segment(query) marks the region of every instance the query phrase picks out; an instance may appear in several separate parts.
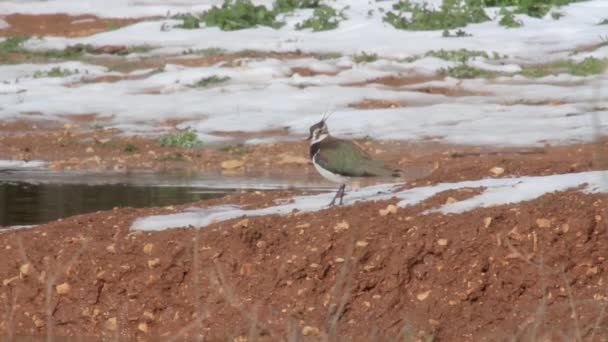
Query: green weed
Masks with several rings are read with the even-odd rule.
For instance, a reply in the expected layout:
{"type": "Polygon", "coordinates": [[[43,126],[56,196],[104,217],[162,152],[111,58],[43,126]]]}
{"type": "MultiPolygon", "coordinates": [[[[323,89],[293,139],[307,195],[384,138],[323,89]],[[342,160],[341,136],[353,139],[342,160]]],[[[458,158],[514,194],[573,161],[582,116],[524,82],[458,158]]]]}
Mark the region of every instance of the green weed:
{"type": "Polygon", "coordinates": [[[321,31],[325,31],[334,29],[338,27],[340,20],[345,18],[342,14],[337,12],[333,7],[327,5],[323,5],[315,9],[311,17],[296,25],[296,29],[300,30],[303,29],[309,28],[316,32],[321,31]]]}
{"type": "Polygon", "coordinates": [[[322,60],[333,59],[337,59],[342,57],[342,54],[338,52],[331,52],[327,53],[322,53],[316,56],[318,59],[322,60]]]}
{"type": "Polygon", "coordinates": [[[541,77],[563,73],[579,76],[587,76],[602,73],[608,66],[608,59],[598,59],[593,57],[589,57],[580,62],[576,62],[571,60],[566,60],[558,61],[538,66],[527,66],[522,69],[521,75],[529,77],[541,77]]]}
{"type": "Polygon", "coordinates": [[[229,80],[231,78],[227,76],[221,77],[214,75],[209,77],[203,78],[200,80],[189,86],[195,88],[200,88],[209,87],[209,86],[223,83],[229,80]]]}
{"type": "Polygon", "coordinates": [[[480,0],[444,0],[440,8],[437,9],[425,2],[412,4],[409,0],[401,0],[392,6],[396,12],[390,11],[385,14],[383,20],[398,29],[413,30],[448,30],[463,27],[470,23],[479,23],[489,20],[480,0]],[[407,17],[404,12],[410,12],[411,16],[407,17]]]}
{"type": "MultiPolygon", "coordinates": [[[[532,17],[540,18],[545,16],[553,7],[557,7],[569,4],[575,2],[588,1],[586,0],[483,0],[484,6],[489,7],[498,7],[513,6],[515,7],[514,12],[520,14],[525,14],[532,17]]],[[[559,18],[553,18],[558,20],[559,18]]]]}
{"type": "Polygon", "coordinates": [[[190,54],[194,55],[205,56],[206,57],[220,55],[225,53],[224,49],[213,47],[210,48],[202,49],[193,50],[195,49],[190,49],[183,51],[184,56],[185,55],[190,55],[190,54]]]}
{"type": "Polygon", "coordinates": [[[486,52],[478,50],[469,50],[465,49],[453,50],[445,50],[431,50],[425,54],[426,57],[430,56],[450,61],[461,62],[465,62],[472,58],[481,57],[490,58],[486,52]]]}
{"type": "Polygon", "coordinates": [[[180,14],[182,15],[177,15],[175,18],[183,20],[181,24],[175,26],[176,28],[189,29],[196,29],[200,28],[200,18],[194,15],[190,14],[180,14]]]}
{"type": "Polygon", "coordinates": [[[284,13],[291,12],[296,9],[315,8],[319,7],[319,0],[275,0],[273,3],[273,10],[277,13],[284,13]]]}
{"type": "Polygon", "coordinates": [[[513,12],[508,10],[504,7],[500,10],[499,14],[503,16],[499,22],[499,25],[509,28],[518,28],[522,26],[523,26],[523,22],[515,18],[515,16],[513,12]]]}
{"type": "Polygon", "coordinates": [[[241,156],[246,154],[251,153],[251,150],[242,144],[238,144],[234,145],[231,145],[220,148],[220,151],[226,152],[232,154],[232,155],[241,156]]]}
{"type": "Polygon", "coordinates": [[[30,39],[30,36],[20,35],[16,36],[9,37],[4,40],[0,42],[0,53],[3,53],[18,52],[23,50],[22,46],[26,41],[30,39]]]}
{"type": "Polygon", "coordinates": [[[378,59],[378,55],[374,53],[369,53],[363,52],[361,53],[353,56],[353,61],[357,63],[367,63],[376,61],[378,59]]]}
{"type": "Polygon", "coordinates": [[[133,153],[138,151],[139,149],[138,147],[132,144],[128,144],[123,148],[123,152],[128,153],[133,153]]]}
{"type": "Polygon", "coordinates": [[[42,70],[35,71],[33,75],[34,78],[57,77],[65,77],[79,73],[79,70],[75,69],[73,70],[65,69],[58,67],[54,67],[49,70],[44,71],[42,70]]]}
{"type": "Polygon", "coordinates": [[[254,27],[259,25],[277,28],[281,27],[284,23],[276,20],[276,13],[262,5],[255,5],[249,0],[225,0],[221,7],[215,6],[201,15],[200,20],[208,26],[216,26],[223,30],[228,31],[237,30],[254,27]]]}
{"type": "Polygon", "coordinates": [[[500,74],[486,70],[473,67],[465,63],[462,63],[454,67],[443,68],[438,71],[438,74],[442,76],[447,76],[460,79],[481,78],[493,78],[500,74]]]}
{"type": "Polygon", "coordinates": [[[165,134],[161,136],[156,140],[157,144],[163,147],[176,147],[191,148],[200,147],[203,143],[198,138],[195,132],[188,128],[188,129],[173,132],[165,134]]]}
{"type": "Polygon", "coordinates": [[[468,33],[467,32],[460,29],[456,30],[453,34],[450,30],[444,30],[442,34],[443,37],[450,38],[470,37],[473,35],[468,33]]]}

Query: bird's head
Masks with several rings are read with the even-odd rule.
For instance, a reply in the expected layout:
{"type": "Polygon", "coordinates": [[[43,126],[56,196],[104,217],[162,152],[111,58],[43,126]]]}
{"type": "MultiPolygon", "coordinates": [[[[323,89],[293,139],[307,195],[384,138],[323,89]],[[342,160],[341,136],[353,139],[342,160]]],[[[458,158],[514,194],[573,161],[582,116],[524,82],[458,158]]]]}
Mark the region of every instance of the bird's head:
{"type": "Polygon", "coordinates": [[[328,125],[327,127],[326,121],[329,117],[329,115],[322,117],[322,120],[316,123],[309,128],[309,137],[306,139],[312,142],[310,143],[313,144],[321,141],[329,136],[328,125]]]}

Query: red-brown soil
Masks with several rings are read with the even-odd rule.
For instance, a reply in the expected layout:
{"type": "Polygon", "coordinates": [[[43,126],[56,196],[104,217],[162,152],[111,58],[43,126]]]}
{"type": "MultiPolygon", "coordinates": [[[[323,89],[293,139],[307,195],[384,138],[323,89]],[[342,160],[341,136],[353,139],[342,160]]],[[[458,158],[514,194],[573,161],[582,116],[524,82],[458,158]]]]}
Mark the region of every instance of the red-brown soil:
{"type": "Polygon", "coordinates": [[[15,13],[2,18],[11,26],[0,30],[0,36],[26,35],[39,36],[54,36],[77,37],[87,36],[128,25],[145,19],[146,18],[130,19],[100,18],[93,15],[83,15],[73,16],[65,14],[44,14],[38,15],[15,13]]]}
{"type": "MultiPolygon", "coordinates": [[[[191,340],[200,335],[211,341],[291,340],[298,335],[313,341],[336,335],[342,340],[407,340],[462,341],[495,340],[602,340],[608,336],[608,319],[602,314],[608,300],[606,280],[608,265],[605,247],[608,242],[606,196],[571,191],[549,194],[530,202],[480,209],[461,214],[422,214],[425,209],[445,202],[446,198],[462,199],[466,191],[451,191],[384,217],[378,213],[393,200],[332,208],[316,213],[296,213],[286,216],[251,217],[213,224],[203,229],[184,228],[158,232],[130,232],[130,222],[142,215],[172,212],[180,208],[119,209],[73,217],[37,227],[0,234],[0,278],[3,282],[0,298],[0,334],[44,336],[51,321],[53,335],[128,340],[151,340],[155,337],[191,340]]],[[[259,202],[266,194],[245,194],[213,202],[259,202]]]]}
{"type": "MultiPolygon", "coordinates": [[[[160,147],[152,138],[136,136],[124,137],[119,131],[111,129],[95,129],[98,125],[103,126],[108,118],[89,113],[67,116],[68,123],[49,121],[7,121],[0,123],[0,159],[37,160],[48,160],[50,168],[58,170],[129,171],[145,170],[150,171],[185,170],[192,172],[220,171],[233,174],[258,174],[270,172],[298,176],[317,174],[308,160],[308,147],[305,141],[288,141],[279,143],[241,146],[237,143],[240,139],[271,136],[285,136],[285,130],[264,131],[256,133],[232,132],[214,132],[220,135],[233,138],[235,143],[224,146],[205,146],[195,149],[160,147]],[[243,163],[241,167],[223,168],[221,163],[233,160],[243,163]]],[[[607,140],[597,143],[527,148],[496,148],[446,145],[434,142],[412,143],[401,141],[384,141],[362,140],[358,143],[375,158],[383,160],[393,167],[403,169],[407,179],[419,184],[477,179],[485,177],[499,177],[519,175],[543,175],[605,169],[607,164],[603,157],[608,154],[607,140]]],[[[160,123],[171,128],[182,121],[176,120],[160,123]]]]}

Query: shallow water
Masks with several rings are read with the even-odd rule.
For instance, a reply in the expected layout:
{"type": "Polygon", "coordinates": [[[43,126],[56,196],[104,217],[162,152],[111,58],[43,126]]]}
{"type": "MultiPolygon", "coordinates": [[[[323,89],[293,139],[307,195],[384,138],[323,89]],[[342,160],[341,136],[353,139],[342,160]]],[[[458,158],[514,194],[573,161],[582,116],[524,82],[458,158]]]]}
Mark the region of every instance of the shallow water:
{"type": "Polygon", "coordinates": [[[182,204],[222,196],[232,191],[243,190],[299,189],[316,190],[327,189],[326,184],[316,182],[312,179],[301,178],[294,180],[268,176],[226,177],[215,174],[203,175],[139,173],[131,174],[102,173],[53,172],[47,171],[18,171],[14,172],[0,172],[0,226],[14,226],[39,224],[73,215],[111,209],[115,207],[150,207],[182,204]]]}

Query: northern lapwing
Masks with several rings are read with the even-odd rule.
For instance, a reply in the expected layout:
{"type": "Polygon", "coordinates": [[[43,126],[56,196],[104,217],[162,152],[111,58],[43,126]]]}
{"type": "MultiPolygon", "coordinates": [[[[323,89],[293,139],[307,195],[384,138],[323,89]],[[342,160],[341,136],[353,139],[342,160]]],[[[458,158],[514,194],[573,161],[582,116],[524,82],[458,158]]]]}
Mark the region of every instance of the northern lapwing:
{"type": "Polygon", "coordinates": [[[328,206],[333,206],[339,197],[339,204],[342,205],[346,185],[352,178],[359,177],[401,177],[402,173],[398,170],[391,170],[381,161],[373,160],[369,155],[353,142],[336,138],[330,135],[326,121],[328,117],[323,117],[321,121],[315,124],[310,127],[310,136],[306,139],[311,141],[309,150],[311,161],[318,172],[325,178],[340,185],[339,189],[328,206]]]}

